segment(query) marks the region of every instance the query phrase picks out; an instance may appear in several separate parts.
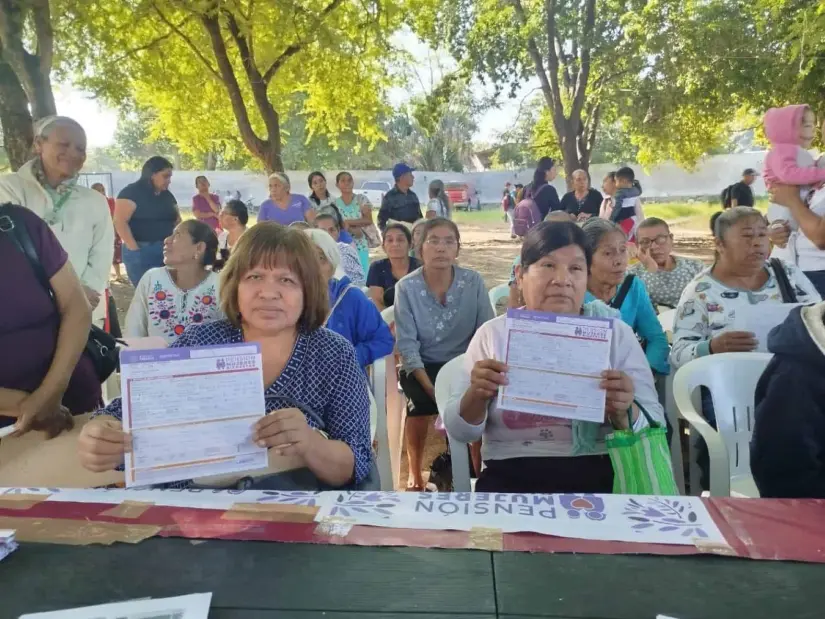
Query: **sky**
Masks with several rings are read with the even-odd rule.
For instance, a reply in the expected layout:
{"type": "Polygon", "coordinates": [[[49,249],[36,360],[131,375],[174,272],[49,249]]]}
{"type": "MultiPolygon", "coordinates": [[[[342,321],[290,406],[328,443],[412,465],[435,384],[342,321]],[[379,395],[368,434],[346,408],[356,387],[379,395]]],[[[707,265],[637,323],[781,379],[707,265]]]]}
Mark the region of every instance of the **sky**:
{"type": "MultiPolygon", "coordinates": [[[[58,113],[74,118],[86,129],[90,149],[104,147],[112,143],[117,125],[117,111],[105,106],[90,94],[75,88],[70,84],[57,84],[54,88],[58,113]]],[[[455,67],[455,62],[446,52],[433,50],[408,30],[395,35],[395,43],[415,57],[414,70],[415,74],[404,88],[393,88],[389,94],[390,103],[396,107],[403,104],[411,97],[431,89],[441,76],[455,67]]],[[[474,137],[477,142],[493,142],[499,134],[513,127],[518,117],[521,98],[513,100],[502,94],[497,102],[498,107],[488,110],[479,120],[479,129],[474,137]]],[[[475,83],[477,99],[492,92],[489,88],[485,89],[480,83],[475,83]]],[[[534,87],[529,84],[524,87],[528,89],[534,87]]]]}

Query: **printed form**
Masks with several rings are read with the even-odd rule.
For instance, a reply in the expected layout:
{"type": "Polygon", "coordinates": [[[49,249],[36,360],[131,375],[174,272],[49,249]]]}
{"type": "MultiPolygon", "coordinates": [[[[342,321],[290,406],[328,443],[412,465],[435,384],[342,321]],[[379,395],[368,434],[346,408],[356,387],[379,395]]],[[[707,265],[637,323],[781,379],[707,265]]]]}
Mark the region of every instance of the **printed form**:
{"type": "Polygon", "coordinates": [[[506,328],[505,363],[508,367],[508,385],[499,390],[498,407],[503,409],[553,417],[603,423],[606,392],[599,387],[602,372],[609,368],[610,351],[613,332],[612,321],[608,319],[561,315],[510,308],[507,313],[506,328]]]}
{"type": "Polygon", "coordinates": [[[194,478],[255,470],[268,467],[267,450],[259,447],[252,441],[252,427],[265,413],[261,352],[258,345],[245,343],[192,349],[178,348],[121,352],[121,378],[124,431],[132,434],[133,450],[125,456],[126,487],[186,480],[194,478]]]}
{"type": "Polygon", "coordinates": [[[767,346],[768,336],[771,330],[785,321],[792,310],[801,306],[801,304],[787,303],[778,304],[764,303],[755,305],[744,306],[736,309],[733,329],[753,333],[758,343],[756,352],[769,352],[767,346]]]}

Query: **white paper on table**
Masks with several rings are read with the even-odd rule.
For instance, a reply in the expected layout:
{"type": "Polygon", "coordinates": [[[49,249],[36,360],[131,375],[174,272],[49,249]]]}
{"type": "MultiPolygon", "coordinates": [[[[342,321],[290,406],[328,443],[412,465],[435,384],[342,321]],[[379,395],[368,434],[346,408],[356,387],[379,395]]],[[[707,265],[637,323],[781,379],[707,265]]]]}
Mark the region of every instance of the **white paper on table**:
{"type": "Polygon", "coordinates": [[[265,413],[261,353],[258,344],[233,344],[192,349],[180,348],[121,352],[121,381],[124,431],[132,433],[133,450],[125,456],[126,487],[131,487],[263,469],[268,466],[267,449],[258,447],[252,440],[252,427],[265,413]]]}
{"type": "Polygon", "coordinates": [[[611,319],[569,316],[515,309],[507,311],[506,326],[505,363],[508,367],[508,385],[498,391],[498,408],[560,418],[598,422],[603,422],[606,392],[599,387],[602,372],[608,368],[613,329],[611,319]]]}
{"type": "Polygon", "coordinates": [[[736,309],[733,328],[734,330],[754,333],[758,343],[756,352],[768,352],[767,345],[768,335],[773,328],[785,321],[791,310],[802,305],[791,303],[774,304],[770,303],[751,305],[736,309]]]}
{"type": "Polygon", "coordinates": [[[124,602],[49,612],[22,615],[19,619],[208,619],[212,593],[201,593],[169,598],[134,600],[124,602]]]}

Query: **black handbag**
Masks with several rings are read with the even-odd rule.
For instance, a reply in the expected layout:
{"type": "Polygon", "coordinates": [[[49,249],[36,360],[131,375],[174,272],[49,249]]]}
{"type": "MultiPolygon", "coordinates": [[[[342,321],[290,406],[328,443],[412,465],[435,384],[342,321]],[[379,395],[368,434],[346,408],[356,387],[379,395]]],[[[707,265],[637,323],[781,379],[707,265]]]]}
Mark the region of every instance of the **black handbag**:
{"type": "MultiPolygon", "coordinates": [[[[34,273],[41,285],[48,293],[57,310],[57,305],[53,290],[37,253],[26,226],[16,215],[14,205],[4,203],[0,208],[0,229],[27,259],[34,273]]],[[[85,353],[92,361],[97,375],[101,383],[105,382],[118,367],[119,363],[119,352],[117,348],[118,341],[110,334],[96,326],[92,324],[85,349],[85,353]]]]}
{"type": "Polygon", "coordinates": [[[773,269],[777,284],[781,294],[783,303],[798,303],[798,298],[796,292],[790,282],[782,261],[777,258],[770,259],[770,263],[773,269]]]}

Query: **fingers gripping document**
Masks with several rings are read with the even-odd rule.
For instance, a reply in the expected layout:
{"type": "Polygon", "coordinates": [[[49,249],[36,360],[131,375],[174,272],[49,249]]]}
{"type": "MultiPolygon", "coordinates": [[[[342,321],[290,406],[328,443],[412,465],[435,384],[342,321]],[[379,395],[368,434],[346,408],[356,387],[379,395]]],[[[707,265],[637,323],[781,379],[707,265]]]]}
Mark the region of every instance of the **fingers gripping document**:
{"type": "Polygon", "coordinates": [[[609,368],[610,350],[613,332],[612,321],[607,319],[560,315],[512,309],[507,311],[506,326],[505,363],[508,368],[508,384],[499,391],[498,406],[503,409],[554,417],[603,423],[606,392],[599,387],[602,372],[609,368]]]}
{"type": "Polygon", "coordinates": [[[265,407],[260,347],[255,344],[234,344],[193,349],[179,348],[121,352],[121,376],[124,431],[132,434],[132,451],[125,456],[126,487],[170,482],[202,477],[267,468],[267,450],[256,446],[252,439],[253,425],[264,415],[265,407]]]}

